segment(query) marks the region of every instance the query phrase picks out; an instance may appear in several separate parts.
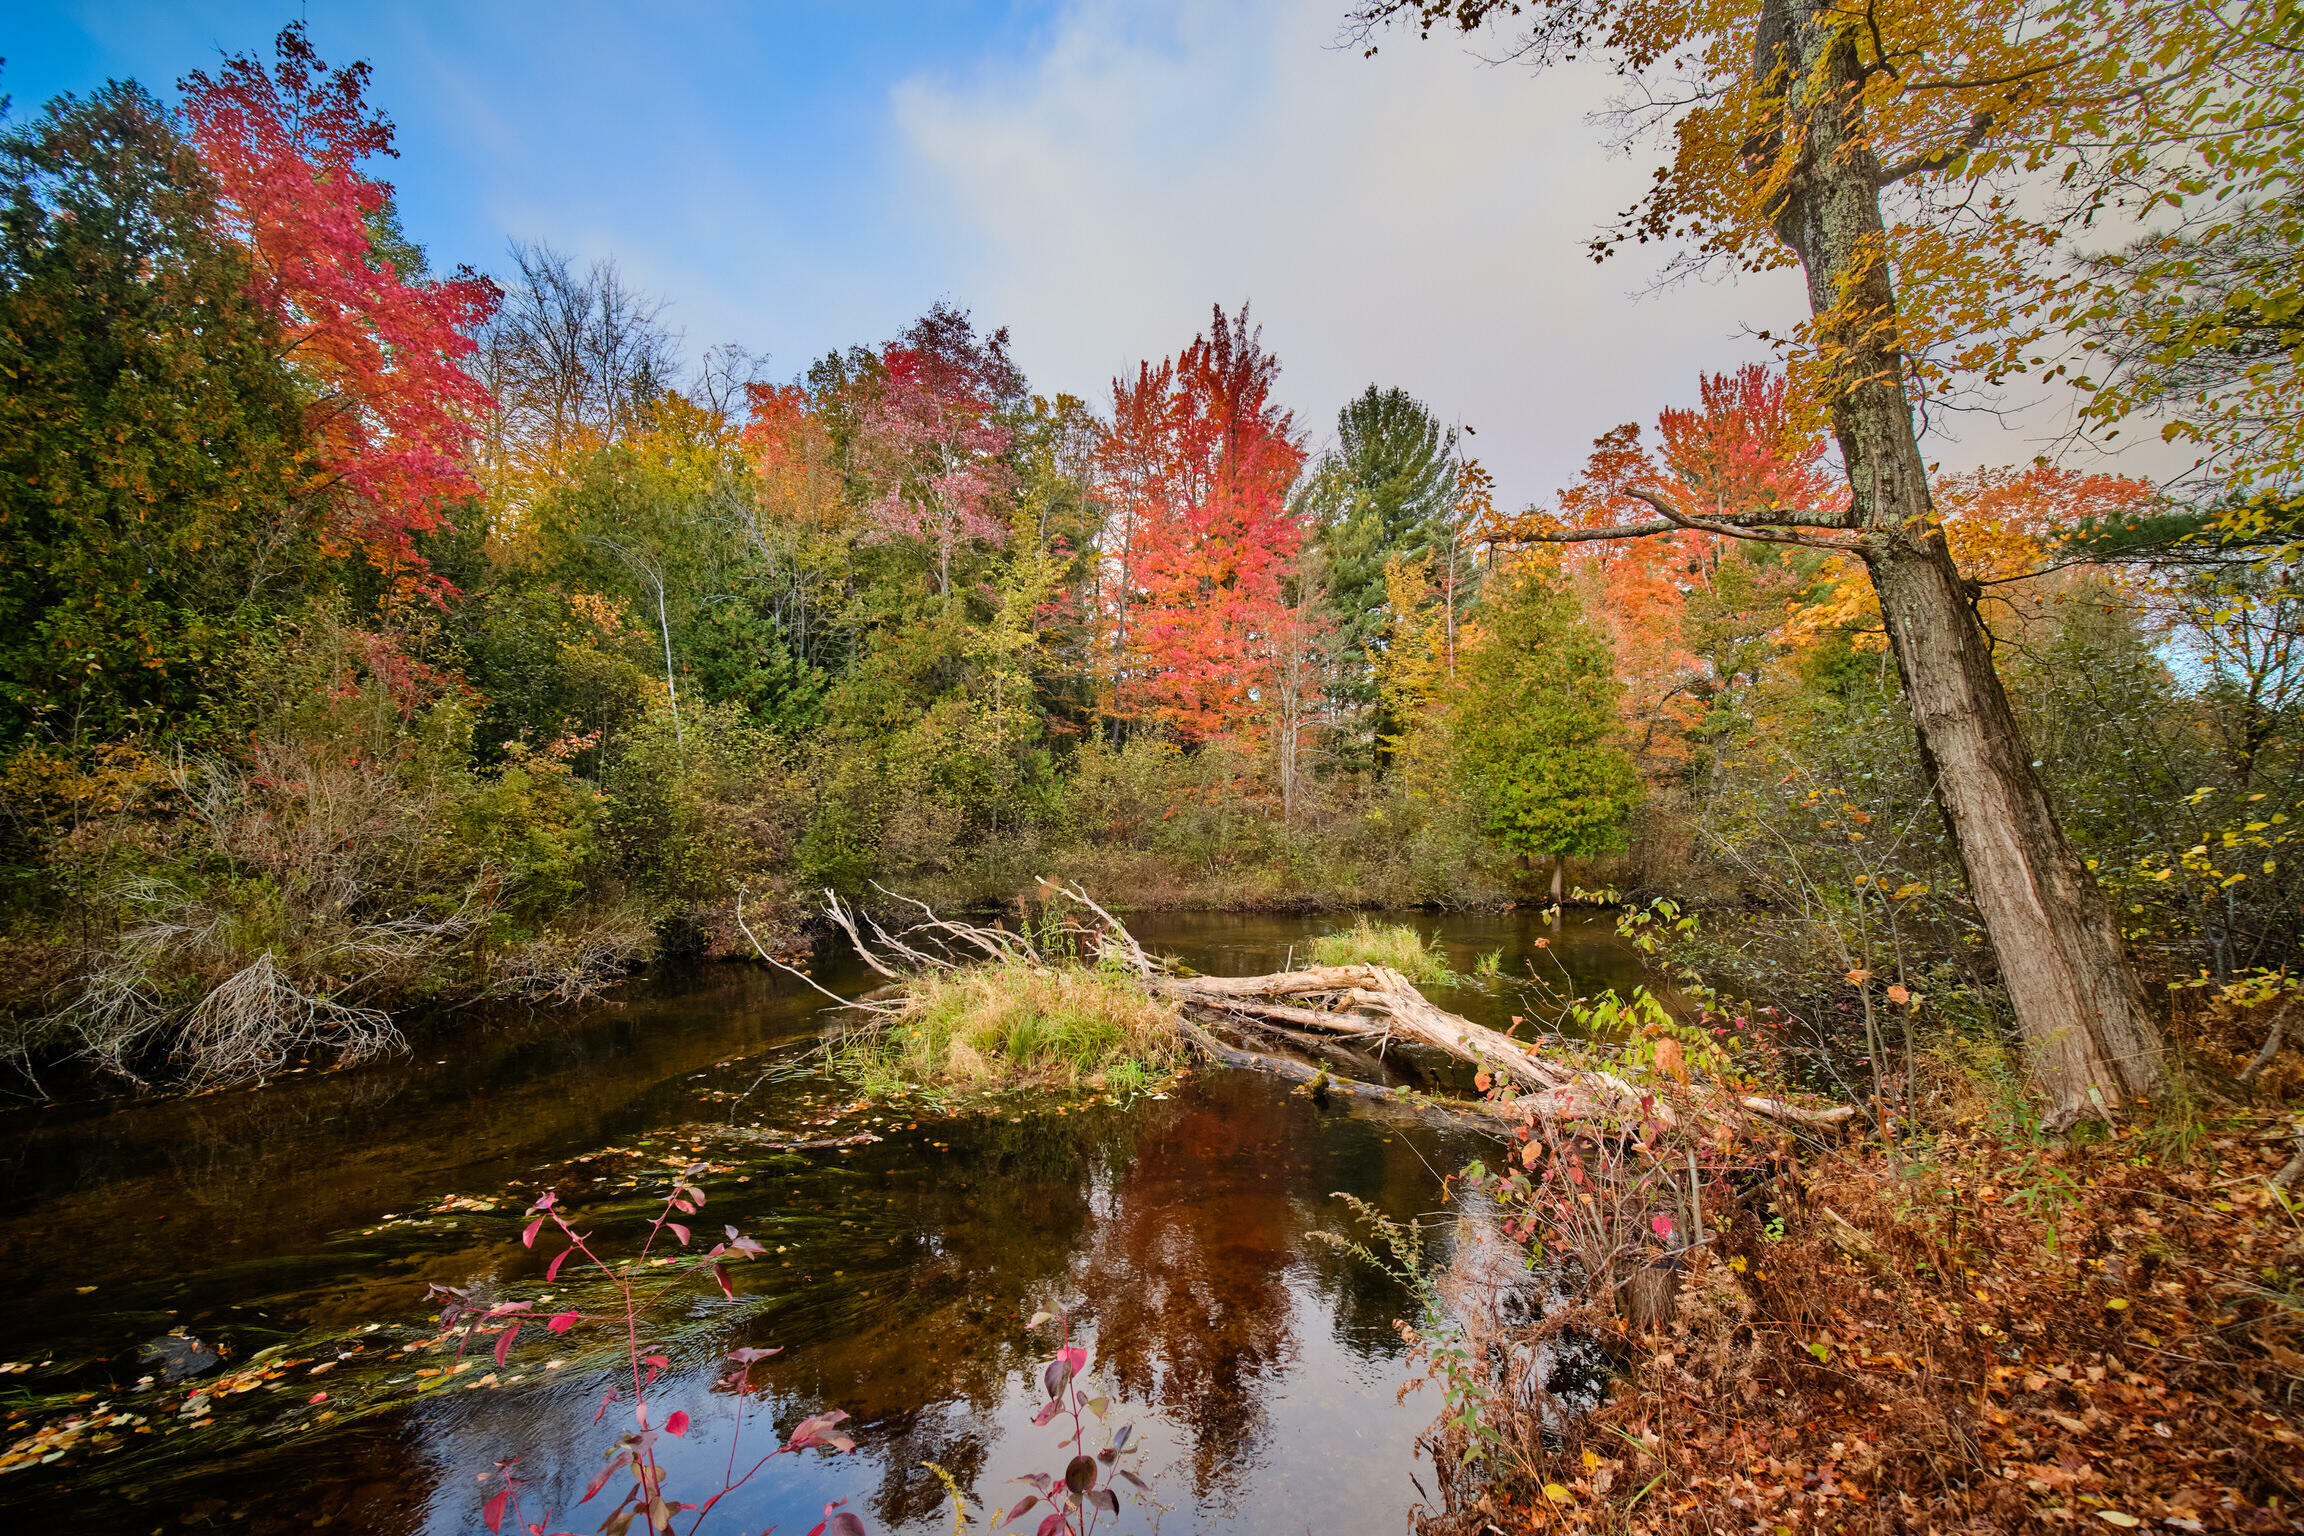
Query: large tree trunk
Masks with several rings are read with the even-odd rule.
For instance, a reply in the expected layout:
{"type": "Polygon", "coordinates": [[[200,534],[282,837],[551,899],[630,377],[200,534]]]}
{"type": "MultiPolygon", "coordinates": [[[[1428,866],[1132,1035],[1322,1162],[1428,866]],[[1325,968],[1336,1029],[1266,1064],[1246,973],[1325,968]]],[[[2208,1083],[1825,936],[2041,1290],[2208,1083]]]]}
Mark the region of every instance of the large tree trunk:
{"type": "Polygon", "coordinates": [[[1828,363],[1831,419],[1848,471],[1861,554],[1873,579],[1940,808],[1951,830],[2055,1125],[2114,1112],[2125,1097],[2150,1095],[2162,1085],[2165,1051],[2107,906],[2067,839],[2031,761],[1998,674],[1969,588],[1953,564],[1932,504],[1907,389],[1879,202],[1880,165],[1863,133],[1860,56],[1845,14],[1819,0],[1766,0],[1754,62],[1780,108],[1774,142],[1754,147],[1791,161],[1772,214],[1777,232],[1804,263],[1819,349],[1828,363]]]}

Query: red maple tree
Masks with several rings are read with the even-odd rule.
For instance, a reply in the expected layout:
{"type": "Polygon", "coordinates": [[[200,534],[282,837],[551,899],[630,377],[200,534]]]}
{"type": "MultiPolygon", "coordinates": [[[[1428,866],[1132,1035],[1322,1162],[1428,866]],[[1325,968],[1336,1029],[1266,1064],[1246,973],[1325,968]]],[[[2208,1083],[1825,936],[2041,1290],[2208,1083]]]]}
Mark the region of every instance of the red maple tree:
{"type": "Polygon", "coordinates": [[[278,33],[272,68],[247,55],[228,55],[215,77],[199,71],[180,82],[198,153],[219,184],[227,234],[250,253],[255,294],[283,329],[287,361],[307,382],[316,468],[307,490],[324,505],[323,534],[331,554],[361,553],[387,579],[387,604],[418,594],[439,601],[452,590],[416,551],[414,536],[446,527],[448,507],[478,492],[467,461],[474,426],[493,402],[461,364],[476,349],[469,333],[490,315],[500,295],[492,282],[465,269],[439,282],[404,273],[376,250],[371,228],[390,200],[391,187],[361,173],[364,160],[394,154],[392,124],[364,100],[370,69],[363,62],[333,71],[317,56],[299,21],[278,33]]]}
{"type": "MultiPolygon", "coordinates": [[[[1802,417],[1781,373],[1759,364],[1699,378],[1699,407],[1665,409],[1658,417],[1659,452],[1650,452],[1637,424],[1626,423],[1597,439],[1581,480],[1560,495],[1557,523],[1582,528],[1610,527],[1649,515],[1652,507],[1631,493],[1643,489],[1699,516],[1718,517],[1773,508],[1832,510],[1845,503],[1846,487],[1826,462],[1827,440],[1816,424],[1802,417]]],[[[1724,682],[1690,639],[1687,613],[1691,596],[1716,587],[1722,559],[1736,557],[1726,540],[1695,531],[1646,539],[1606,540],[1568,546],[1567,563],[1586,593],[1595,618],[1611,635],[1624,688],[1622,712],[1646,754],[1681,756],[1701,714],[1704,694],[1724,682]]],[[[1762,584],[1770,601],[1786,599],[1801,577],[1788,565],[1762,584]]]]}
{"type": "Polygon", "coordinates": [[[857,436],[864,456],[885,481],[885,489],[868,510],[868,541],[909,540],[925,550],[941,597],[952,598],[954,554],[967,544],[998,546],[1010,533],[1002,512],[1015,476],[1005,458],[1016,436],[1000,413],[1023,393],[1022,377],[1009,358],[1006,329],[978,338],[966,312],[940,302],[881,353],[884,374],[875,397],[861,415],[857,436]]]}
{"type": "Polygon", "coordinates": [[[1304,530],[1285,499],[1305,456],[1290,413],[1272,400],[1279,360],[1265,350],[1244,306],[1235,318],[1215,307],[1210,328],[1172,361],[1140,365],[1135,380],[1115,379],[1113,420],[1097,452],[1099,477],[1116,523],[1106,553],[1106,592],[1120,653],[1115,704],[1122,713],[1159,719],[1193,742],[1237,731],[1270,708],[1275,667],[1291,627],[1285,580],[1303,546],[1304,530]]]}

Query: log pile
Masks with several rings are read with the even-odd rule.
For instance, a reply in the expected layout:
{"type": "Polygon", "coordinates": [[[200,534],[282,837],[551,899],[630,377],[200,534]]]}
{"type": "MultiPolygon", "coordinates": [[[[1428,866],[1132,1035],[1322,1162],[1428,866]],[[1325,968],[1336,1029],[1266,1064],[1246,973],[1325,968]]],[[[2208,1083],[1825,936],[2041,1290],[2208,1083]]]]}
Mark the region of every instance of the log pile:
{"type": "MultiPolygon", "coordinates": [[[[1077,887],[1041,882],[1046,901],[1068,903],[1084,916],[1077,922],[1044,921],[1036,933],[947,920],[915,902],[922,919],[894,930],[826,891],[826,920],[849,939],[870,968],[891,980],[985,962],[1046,965],[1098,960],[1136,973],[1150,991],[1175,1003],[1179,1032],[1207,1057],[1222,1064],[1272,1072],[1344,1097],[1404,1102],[1403,1090],[1369,1081],[1392,1046],[1416,1046],[1477,1068],[1499,1087],[1491,1098],[1438,1100],[1424,1095],[1409,1101],[1428,1118],[1492,1130],[1534,1122],[1622,1124],[1648,1117],[1673,1126],[1684,1116],[1707,1126],[1746,1132],[1756,1121],[1814,1129],[1839,1126],[1855,1118],[1854,1107],[1808,1108],[1700,1083],[1674,1084],[1669,1094],[1643,1088],[1614,1073],[1552,1060],[1521,1041],[1437,1007],[1397,970],[1374,964],[1319,966],[1248,977],[1187,975],[1147,954],[1123,923],[1077,887]],[[1240,1040],[1253,1036],[1320,1063],[1253,1049],[1240,1040]]],[[[841,1002],[886,1015],[901,1005],[841,1002]]]]}

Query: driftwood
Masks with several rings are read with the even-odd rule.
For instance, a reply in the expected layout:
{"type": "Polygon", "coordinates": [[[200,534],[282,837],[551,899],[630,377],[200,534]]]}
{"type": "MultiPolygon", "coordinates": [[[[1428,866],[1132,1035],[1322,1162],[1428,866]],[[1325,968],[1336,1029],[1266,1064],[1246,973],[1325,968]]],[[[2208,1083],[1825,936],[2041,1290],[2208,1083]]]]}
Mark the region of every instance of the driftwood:
{"type": "MultiPolygon", "coordinates": [[[[1512,1037],[1436,1007],[1396,970],[1378,965],[1343,965],[1237,978],[1189,977],[1146,972],[1156,989],[1203,1016],[1237,1014],[1339,1035],[1412,1042],[1475,1065],[1529,1091],[1489,1106],[1515,1119],[1590,1120],[1652,1116],[1669,1125],[1679,1114],[1673,1105],[1614,1074],[1549,1061],[1512,1037]]],[[[1755,1118],[1814,1127],[1837,1126],[1855,1117],[1853,1106],[1807,1109],[1762,1096],[1738,1096],[1696,1089],[1678,1097],[1686,1111],[1707,1122],[1735,1126],[1755,1118]]]]}
{"type": "MultiPolygon", "coordinates": [[[[1373,964],[1330,966],[1235,978],[1182,975],[1150,956],[1117,918],[1077,887],[1042,881],[1043,896],[1072,903],[1094,921],[1045,921],[1035,934],[947,920],[915,901],[921,919],[893,928],[825,893],[825,918],[849,939],[869,968],[892,981],[986,961],[1046,965],[1089,956],[1130,969],[1177,1008],[1179,1033],[1205,1055],[1226,1065],[1271,1072],[1346,1098],[1410,1105],[1428,1118],[1491,1130],[1543,1121],[1628,1123],[1650,1117],[1670,1127],[1686,1116],[1709,1126],[1745,1131],[1757,1120],[1814,1128],[1840,1126],[1855,1117],[1853,1106],[1811,1109],[1698,1084],[1659,1095],[1612,1073],[1548,1060],[1523,1042],[1435,1006],[1395,969],[1373,964]],[[1217,1030],[1254,1033],[1362,1070],[1377,1064],[1343,1044],[1374,1042],[1378,1057],[1391,1044],[1415,1044],[1477,1067],[1507,1086],[1493,1098],[1442,1102],[1219,1039],[1217,1030]]],[[[843,1002],[882,1015],[901,1014],[902,1003],[843,1002]]]]}

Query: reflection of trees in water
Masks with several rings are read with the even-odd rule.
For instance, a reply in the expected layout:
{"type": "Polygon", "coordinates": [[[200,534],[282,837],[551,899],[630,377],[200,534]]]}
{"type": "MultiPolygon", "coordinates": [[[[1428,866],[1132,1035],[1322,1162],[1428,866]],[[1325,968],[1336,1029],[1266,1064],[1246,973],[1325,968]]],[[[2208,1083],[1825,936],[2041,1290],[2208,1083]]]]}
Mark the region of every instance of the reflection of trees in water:
{"type": "MultiPolygon", "coordinates": [[[[1474,1152],[1451,1145],[1437,1150],[1394,1131],[1390,1143],[1377,1134],[1331,1140],[1332,1152],[1308,1223],[1309,1229],[1363,1236],[1346,1205],[1332,1197],[1335,1190],[1351,1191],[1395,1220],[1439,1228],[1427,1233],[1426,1263],[1446,1261],[1446,1234],[1454,1222],[1434,1209],[1437,1199],[1435,1170],[1460,1168],[1474,1152]]],[[[1343,1350],[1362,1360],[1399,1358],[1403,1349],[1395,1325],[1403,1317],[1412,1321],[1419,1304],[1405,1287],[1361,1260],[1324,1243],[1304,1243],[1297,1258],[1312,1292],[1327,1304],[1333,1338],[1343,1350]]]]}
{"type": "MultiPolygon", "coordinates": [[[[812,1245],[807,1258],[820,1279],[829,1265],[847,1270],[836,1301],[775,1309],[747,1342],[787,1347],[759,1376],[808,1411],[837,1405],[856,1417],[858,1442],[883,1469],[883,1484],[870,1500],[875,1521],[892,1526],[934,1511],[943,1489],[918,1463],[936,1460],[967,1486],[981,1473],[990,1449],[985,1429],[1018,1374],[1034,1372],[1048,1354],[1045,1339],[1025,1334],[1022,1324],[1038,1301],[1059,1292],[1093,1222],[1089,1193],[1133,1144],[1133,1117],[1103,1114],[982,1121],[950,1129],[948,1154],[905,1142],[881,1149],[836,1196],[839,1218],[852,1222],[835,1243],[812,1245]]],[[[803,1175],[786,1192],[795,1200],[825,1195],[803,1175]]]]}
{"type": "Polygon", "coordinates": [[[1128,1397],[1155,1405],[1189,1431],[1193,1494],[1202,1501],[1234,1495],[1261,1461],[1271,1425],[1267,1401],[1299,1359],[1296,1311],[1305,1292],[1325,1303],[1335,1337],[1353,1355],[1391,1357],[1400,1352],[1392,1325],[1409,1303],[1397,1284],[1308,1237],[1343,1225],[1344,1213],[1330,1193],[1347,1188],[1403,1219],[1430,1209],[1438,1183],[1409,1135],[1335,1115],[1249,1074],[1222,1074],[1195,1080],[1167,1113],[1148,1121],[1141,1153],[1118,1180],[1077,1284],[1098,1323],[1096,1368],[1128,1397]]]}
{"type": "Polygon", "coordinates": [[[1201,1500],[1237,1492],[1270,1429],[1264,1395],[1297,1358],[1286,1272],[1301,1243],[1303,1215],[1288,1176],[1292,1122],[1305,1118],[1263,1084],[1215,1079],[1200,1082],[1159,1120],[1143,1152],[1120,1177],[1077,1282],[1098,1320],[1096,1369],[1126,1397],[1156,1406],[1189,1430],[1192,1494],[1201,1500]]]}

